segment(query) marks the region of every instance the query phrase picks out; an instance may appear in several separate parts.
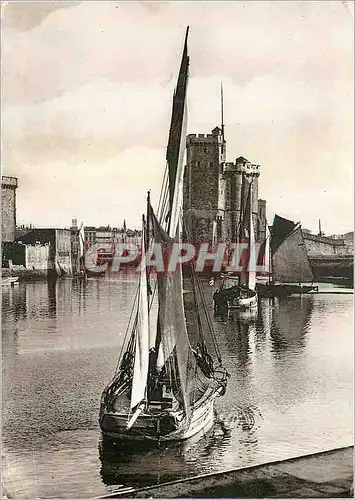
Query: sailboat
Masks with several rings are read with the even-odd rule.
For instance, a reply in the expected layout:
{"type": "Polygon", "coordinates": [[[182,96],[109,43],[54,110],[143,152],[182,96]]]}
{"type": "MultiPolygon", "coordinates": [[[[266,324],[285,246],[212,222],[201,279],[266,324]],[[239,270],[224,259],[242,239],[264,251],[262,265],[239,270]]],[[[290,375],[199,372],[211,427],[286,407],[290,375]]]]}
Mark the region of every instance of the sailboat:
{"type": "Polygon", "coordinates": [[[166,256],[171,256],[173,249],[180,245],[183,230],[182,193],[184,162],[186,115],[186,97],[189,61],[187,50],[188,27],[187,29],[178,81],[174,95],[172,116],[167,151],[167,166],[157,216],[150,202],[150,193],[147,199],[147,215],[142,220],[142,252],[139,283],[130,320],[114,377],[102,393],[99,421],[104,436],[126,441],[177,441],[185,439],[212,426],[214,400],[225,393],[228,375],[223,365],[216,341],[212,335],[213,354],[207,342],[213,332],[209,315],[200,284],[193,270],[188,280],[191,292],[187,294],[195,304],[194,322],[188,323],[185,316],[184,288],[181,265],[171,272],[164,268],[154,275],[148,266],[152,245],[163,245],[166,256]],[[153,314],[155,299],[157,303],[157,313],[155,319],[153,314]]]}
{"type": "Polygon", "coordinates": [[[243,271],[238,275],[232,272],[221,274],[221,284],[218,290],[213,294],[214,304],[214,309],[216,313],[225,313],[225,311],[239,310],[243,310],[257,307],[258,299],[256,288],[256,269],[255,234],[252,212],[252,197],[253,177],[243,171],[242,188],[241,213],[238,232],[238,237],[239,241],[248,239],[249,243],[248,260],[243,263],[243,271]],[[248,193],[246,203],[244,200],[244,194],[247,190],[248,193]]]}
{"type": "Polygon", "coordinates": [[[257,287],[259,295],[265,297],[272,297],[306,293],[318,291],[318,287],[313,285],[314,275],[308,258],[307,251],[304,241],[301,224],[289,220],[279,216],[275,215],[271,232],[270,247],[271,254],[269,276],[269,281],[266,283],[258,283],[257,287]]]}

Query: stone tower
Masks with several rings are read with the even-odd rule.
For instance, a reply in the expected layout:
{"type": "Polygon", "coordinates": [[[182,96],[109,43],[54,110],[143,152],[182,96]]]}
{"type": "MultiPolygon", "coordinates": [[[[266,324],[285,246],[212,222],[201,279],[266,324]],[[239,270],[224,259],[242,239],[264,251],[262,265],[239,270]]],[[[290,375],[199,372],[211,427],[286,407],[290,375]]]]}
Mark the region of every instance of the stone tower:
{"type": "Polygon", "coordinates": [[[189,134],[186,141],[187,163],[185,170],[184,185],[184,213],[188,240],[195,243],[209,242],[213,244],[218,240],[223,238],[223,227],[225,200],[225,182],[223,177],[226,149],[222,131],[219,127],[215,127],[210,134],[189,134]]]}
{"type": "Polygon", "coordinates": [[[251,203],[255,235],[256,239],[258,235],[257,229],[258,221],[258,178],[260,174],[260,166],[253,163],[241,156],[236,159],[235,163],[230,162],[226,163],[223,176],[226,182],[225,211],[225,217],[226,235],[227,241],[236,241],[238,238],[238,230],[242,215],[247,209],[246,205],[250,187],[250,182],[252,183],[251,190],[251,203]]]}
{"type": "Polygon", "coordinates": [[[265,236],[266,212],[266,202],[262,200],[258,201],[260,165],[254,164],[242,156],[238,157],[234,162],[226,162],[226,144],[222,131],[219,127],[215,127],[210,134],[188,134],[186,141],[187,161],[184,180],[184,211],[185,223],[188,232],[187,239],[195,244],[207,242],[213,247],[218,241],[229,243],[238,240],[238,230],[241,219],[241,214],[245,211],[251,182],[252,209],[255,237],[257,241],[262,241],[265,236]]]}
{"type": "Polygon", "coordinates": [[[15,177],[2,176],[2,184],[1,188],[2,192],[2,243],[8,243],[13,242],[15,238],[16,218],[16,190],[18,186],[18,179],[15,177]]]}

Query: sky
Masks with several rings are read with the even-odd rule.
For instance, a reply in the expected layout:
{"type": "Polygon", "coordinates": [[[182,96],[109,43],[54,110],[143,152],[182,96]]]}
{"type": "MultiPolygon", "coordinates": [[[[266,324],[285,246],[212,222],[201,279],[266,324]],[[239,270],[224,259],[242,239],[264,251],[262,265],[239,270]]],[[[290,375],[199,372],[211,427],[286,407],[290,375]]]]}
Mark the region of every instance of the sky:
{"type": "Polygon", "coordinates": [[[353,3],[344,1],[150,2],[63,2],[42,2],[2,3],[2,175],[18,176],[17,205],[18,225],[31,223],[38,227],[69,227],[73,217],[87,225],[121,226],[125,218],[129,227],[139,227],[147,190],[151,189],[152,200],[158,199],[165,162],[165,154],[171,115],[172,96],[179,68],[185,29],[189,24],[190,79],[188,93],[188,133],[209,133],[220,121],[220,81],[224,85],[225,130],[228,162],[241,155],[260,165],[259,197],[267,200],[267,215],[270,223],[275,213],[291,219],[316,232],[319,218],[326,234],[343,233],[353,229],[353,3]]]}

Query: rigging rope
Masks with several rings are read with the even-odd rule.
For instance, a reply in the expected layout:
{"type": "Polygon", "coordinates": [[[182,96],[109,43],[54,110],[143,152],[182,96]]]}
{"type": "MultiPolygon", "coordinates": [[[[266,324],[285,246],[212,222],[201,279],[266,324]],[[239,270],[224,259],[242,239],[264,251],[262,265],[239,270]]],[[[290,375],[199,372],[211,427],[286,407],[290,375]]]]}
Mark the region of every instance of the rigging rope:
{"type": "MultiPolygon", "coordinates": [[[[117,373],[124,353],[124,349],[123,348],[127,340],[128,334],[130,330],[130,326],[134,310],[135,310],[135,305],[137,301],[139,289],[139,285],[138,285],[134,299],[133,304],[129,318],[122,346],[118,360],[116,365],[114,377],[117,373]]],[[[133,327],[131,332],[133,333],[134,330],[136,326],[138,312],[136,312],[136,315],[133,327]]]]}
{"type": "MultiPolygon", "coordinates": [[[[195,280],[203,305],[208,327],[211,335],[215,350],[219,363],[221,363],[221,354],[217,343],[215,334],[212,322],[210,316],[208,312],[208,308],[204,292],[201,286],[200,279],[196,276],[193,262],[190,267],[191,269],[193,280],[195,280]]],[[[191,241],[191,236],[187,227],[187,224],[184,224],[184,229],[188,240],[191,241]]],[[[195,301],[197,305],[197,301],[195,300],[195,301]]]]}
{"type": "Polygon", "coordinates": [[[159,199],[157,213],[159,217],[159,215],[161,210],[164,202],[164,195],[167,183],[168,169],[168,165],[166,162],[164,173],[161,190],[160,189],[160,194],[159,199]]]}
{"type": "Polygon", "coordinates": [[[196,279],[200,294],[203,304],[207,322],[209,327],[216,354],[219,362],[220,364],[222,361],[221,354],[217,343],[215,334],[210,316],[207,309],[207,304],[206,299],[199,280],[197,279],[199,278],[196,279]]]}

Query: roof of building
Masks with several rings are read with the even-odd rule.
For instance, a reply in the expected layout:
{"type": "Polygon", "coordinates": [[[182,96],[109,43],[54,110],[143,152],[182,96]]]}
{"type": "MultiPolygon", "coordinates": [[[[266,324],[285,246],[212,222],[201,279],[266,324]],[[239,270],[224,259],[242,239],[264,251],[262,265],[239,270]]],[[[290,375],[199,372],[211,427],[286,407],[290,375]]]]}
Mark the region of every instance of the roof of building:
{"type": "Polygon", "coordinates": [[[236,160],[236,164],[245,163],[249,163],[249,160],[245,158],[242,156],[238,157],[236,160]]]}

